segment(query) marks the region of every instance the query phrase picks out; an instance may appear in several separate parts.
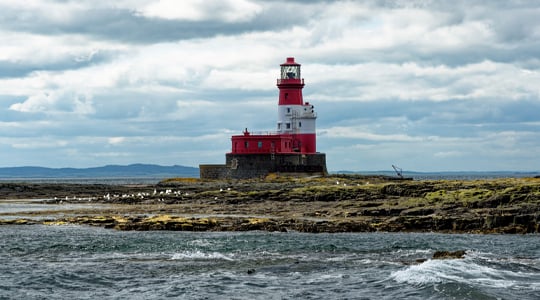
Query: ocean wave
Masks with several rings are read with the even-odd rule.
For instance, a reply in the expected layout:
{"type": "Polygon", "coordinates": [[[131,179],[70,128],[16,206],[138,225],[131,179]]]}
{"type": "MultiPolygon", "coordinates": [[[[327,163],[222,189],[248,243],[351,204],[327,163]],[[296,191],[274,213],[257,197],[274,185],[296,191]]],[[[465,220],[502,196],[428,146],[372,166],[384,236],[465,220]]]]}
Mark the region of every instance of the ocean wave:
{"type": "Polygon", "coordinates": [[[234,259],[228,256],[218,252],[205,253],[205,252],[200,251],[196,250],[198,251],[186,251],[178,253],[172,254],[174,255],[170,258],[173,260],[222,260],[233,261],[234,259]]]}
{"type": "Polygon", "coordinates": [[[501,257],[495,254],[487,252],[475,251],[468,251],[467,253],[468,257],[488,263],[495,264],[512,264],[514,268],[530,270],[536,272],[540,272],[540,258],[535,258],[526,256],[512,257],[501,257]]]}
{"type": "Polygon", "coordinates": [[[429,260],[417,265],[410,266],[404,269],[392,272],[390,278],[399,283],[404,283],[419,286],[436,283],[453,283],[472,284],[492,288],[523,288],[537,290],[539,285],[536,283],[540,276],[535,273],[501,269],[495,268],[496,264],[490,265],[483,261],[477,261],[471,258],[464,259],[429,260]]]}

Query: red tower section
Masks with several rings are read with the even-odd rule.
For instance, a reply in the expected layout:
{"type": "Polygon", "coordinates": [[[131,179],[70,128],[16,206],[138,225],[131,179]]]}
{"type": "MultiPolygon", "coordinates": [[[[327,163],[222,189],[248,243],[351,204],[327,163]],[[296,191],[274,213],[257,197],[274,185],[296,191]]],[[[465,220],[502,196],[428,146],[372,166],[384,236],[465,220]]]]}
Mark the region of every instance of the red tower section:
{"type": "Polygon", "coordinates": [[[281,64],[281,78],[277,80],[277,85],[279,89],[279,105],[303,105],[303,99],[302,90],[304,86],[304,81],[301,77],[300,68],[300,64],[296,63],[293,57],[288,57],[285,63],[281,64]]]}

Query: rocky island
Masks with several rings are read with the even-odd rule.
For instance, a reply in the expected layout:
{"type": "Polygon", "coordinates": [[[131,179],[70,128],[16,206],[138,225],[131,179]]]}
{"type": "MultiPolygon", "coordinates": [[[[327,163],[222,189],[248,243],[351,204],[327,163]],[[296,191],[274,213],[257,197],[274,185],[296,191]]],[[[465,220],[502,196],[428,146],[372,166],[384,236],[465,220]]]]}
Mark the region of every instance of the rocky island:
{"type": "Polygon", "coordinates": [[[0,210],[0,224],[43,224],[47,225],[82,224],[124,230],[246,231],[250,230],[317,232],[367,232],[376,231],[399,232],[496,233],[538,233],[540,213],[540,178],[514,178],[479,180],[426,180],[422,181],[402,180],[385,176],[335,175],[324,177],[299,178],[270,175],[263,179],[235,180],[203,180],[192,178],[178,178],[166,180],[154,185],[63,184],[43,183],[0,183],[0,205],[20,204],[29,210],[0,210]],[[40,205],[39,211],[31,209],[32,205],[40,205]]]}

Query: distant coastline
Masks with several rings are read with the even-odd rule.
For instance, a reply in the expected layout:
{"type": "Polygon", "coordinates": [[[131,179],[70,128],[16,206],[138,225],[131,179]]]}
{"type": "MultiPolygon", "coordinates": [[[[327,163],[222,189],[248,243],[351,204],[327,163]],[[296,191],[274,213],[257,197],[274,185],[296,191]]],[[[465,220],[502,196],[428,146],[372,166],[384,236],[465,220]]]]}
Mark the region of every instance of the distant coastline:
{"type": "MultiPolygon", "coordinates": [[[[199,168],[179,165],[168,166],[164,166],[152,164],[131,164],[129,165],[108,165],[100,167],[82,168],[53,168],[29,166],[17,167],[0,167],[0,181],[26,180],[39,181],[63,180],[72,181],[77,181],[94,180],[101,181],[112,180],[120,181],[127,180],[158,181],[162,179],[174,177],[186,177],[199,178],[199,168]]],[[[540,171],[452,171],[430,172],[404,171],[402,175],[418,180],[437,180],[441,179],[456,180],[492,179],[501,178],[519,178],[540,176],[540,171]]],[[[390,170],[372,171],[355,171],[341,170],[339,171],[331,171],[331,175],[340,174],[378,175],[391,176],[396,176],[395,172],[390,170]]]]}
{"type": "Polygon", "coordinates": [[[24,167],[6,167],[0,168],[0,179],[32,179],[36,180],[45,179],[97,179],[140,178],[160,178],[160,179],[172,177],[199,177],[199,168],[178,165],[168,166],[164,166],[149,164],[132,164],[130,165],[109,165],[101,167],[83,168],[53,168],[28,166],[24,167]]]}

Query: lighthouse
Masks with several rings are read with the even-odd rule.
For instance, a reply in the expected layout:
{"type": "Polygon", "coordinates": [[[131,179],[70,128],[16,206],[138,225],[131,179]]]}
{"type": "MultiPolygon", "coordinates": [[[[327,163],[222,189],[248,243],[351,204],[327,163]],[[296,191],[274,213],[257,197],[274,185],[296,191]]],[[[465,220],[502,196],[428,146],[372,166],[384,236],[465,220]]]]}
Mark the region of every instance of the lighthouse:
{"type": "Polygon", "coordinates": [[[231,151],[226,154],[226,165],[200,165],[200,178],[205,179],[242,178],[264,177],[271,173],[276,173],[297,176],[327,175],[325,154],[317,152],[316,141],[316,120],[317,116],[313,105],[308,102],[304,102],[302,91],[304,87],[304,80],[301,76],[301,65],[292,57],[288,57],[284,63],[280,64],[280,74],[277,80],[277,86],[279,90],[277,114],[277,130],[272,132],[252,133],[247,128],[239,135],[231,136],[231,151]]]}
{"type": "Polygon", "coordinates": [[[293,147],[294,150],[301,153],[316,153],[316,139],[315,124],[316,114],[314,111],[314,106],[308,102],[304,103],[303,100],[302,90],[304,86],[304,80],[301,76],[301,65],[295,62],[294,57],[288,57],[285,63],[281,64],[281,75],[277,82],[279,90],[278,116],[277,127],[277,134],[289,134],[294,136],[293,147]]]}

